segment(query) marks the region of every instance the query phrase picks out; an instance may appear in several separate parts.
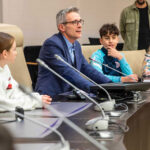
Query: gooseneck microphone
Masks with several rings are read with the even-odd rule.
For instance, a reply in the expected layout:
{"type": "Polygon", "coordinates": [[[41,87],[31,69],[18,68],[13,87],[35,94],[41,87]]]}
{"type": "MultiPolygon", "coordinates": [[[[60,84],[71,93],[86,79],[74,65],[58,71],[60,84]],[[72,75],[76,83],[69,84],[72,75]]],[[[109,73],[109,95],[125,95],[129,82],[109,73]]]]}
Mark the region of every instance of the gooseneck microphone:
{"type": "Polygon", "coordinates": [[[67,65],[77,72],[81,74],[82,76],[90,81],[104,91],[105,91],[105,92],[107,95],[109,100],[111,101],[112,100],[110,95],[107,91],[106,89],[105,89],[94,81],[78,70],[74,67],[68,63],[58,55],[56,54],[54,55],[57,60],[59,60],[67,65]]]}
{"type": "MultiPolygon", "coordinates": [[[[127,105],[123,104],[118,105],[117,103],[116,105],[114,98],[113,100],[107,90],[100,85],[98,84],[94,81],[78,70],[63,59],[58,55],[56,54],[54,55],[56,59],[64,63],[77,72],[82,75],[82,76],[90,81],[101,89],[107,94],[109,101],[106,101],[95,106],[94,108],[96,111],[100,111],[99,107],[96,106],[100,106],[106,111],[110,111],[114,110],[115,107],[122,106],[124,110],[122,112],[126,112],[128,109],[127,105]]],[[[108,115],[115,116],[120,116],[121,114],[121,111],[117,112],[108,113],[110,114],[108,115]]]]}
{"type": "MultiPolygon", "coordinates": [[[[75,86],[71,83],[61,76],[46,64],[42,60],[38,59],[37,58],[37,62],[42,66],[50,71],[58,77],[62,79],[63,81],[67,83],[71,86],[77,91],[78,91],[89,100],[93,102],[95,105],[96,103],[96,105],[102,113],[102,117],[97,117],[86,122],[85,124],[87,129],[96,131],[99,130],[107,130],[109,125],[109,116],[106,116],[101,106],[101,105],[98,104],[95,100],[90,97],[89,97],[87,93],[81,90],[75,86]]],[[[86,132],[84,132],[79,128],[77,131],[76,128],[74,128],[76,131],[82,135],[86,132]]],[[[53,111],[57,116],[57,111],[55,110],[53,110],[53,111]]],[[[51,110],[51,107],[46,107],[46,108],[51,110]]],[[[70,125],[72,124],[69,125],[72,127],[76,124],[74,124],[70,125]]],[[[63,115],[61,114],[58,115],[59,116],[61,117],[63,115]]],[[[68,118],[64,118],[64,122],[66,119],[68,118]]],[[[69,124],[69,122],[65,122],[68,124],[69,124]]],[[[115,113],[114,111],[113,113],[115,113]]],[[[68,121],[70,121],[69,119],[68,121]]],[[[118,125],[117,123],[116,125],[118,125]]],[[[120,128],[120,125],[119,126],[120,128]]]]}
{"type": "Polygon", "coordinates": [[[113,110],[114,109],[115,101],[114,99],[113,101],[110,95],[106,89],[101,86],[91,79],[81,72],[74,67],[68,63],[58,55],[56,54],[54,55],[57,60],[59,60],[64,63],[77,72],[82,75],[82,76],[90,81],[101,89],[107,94],[109,101],[110,102],[107,101],[99,104],[94,107],[96,109],[94,110],[100,111],[99,107],[96,106],[101,106],[104,110],[109,111],[113,110]]]}
{"type": "Polygon", "coordinates": [[[67,80],[56,72],[41,60],[39,59],[35,60],[42,66],[50,71],[58,77],[62,79],[62,80],[68,84],[77,91],[78,91],[83,95],[89,100],[95,104],[96,104],[99,109],[101,110],[102,116],[103,117],[98,117],[88,121],[86,124],[87,128],[93,130],[103,130],[108,128],[108,123],[109,117],[105,115],[105,114],[102,108],[93,98],[89,97],[87,93],[81,90],[67,80]]]}
{"type": "Polygon", "coordinates": [[[70,82],[56,72],[41,60],[39,59],[37,59],[37,62],[42,66],[47,69],[60,78],[68,84],[77,91],[78,91],[88,99],[94,103],[98,106],[102,113],[103,118],[105,118],[106,117],[104,111],[103,110],[95,100],[88,96],[88,94],[85,94],[87,93],[81,90],[70,82]]]}
{"type": "MultiPolygon", "coordinates": [[[[57,150],[70,150],[70,146],[69,142],[65,140],[63,136],[57,129],[53,128],[52,127],[45,124],[39,121],[32,118],[28,117],[22,113],[22,111],[24,112],[23,108],[19,107],[16,107],[15,111],[11,111],[8,107],[2,106],[0,106],[2,108],[14,113],[16,117],[17,121],[21,122],[20,121],[25,119],[30,121],[31,122],[32,122],[37,125],[41,126],[47,129],[49,129],[56,133],[60,138],[62,143],[62,147],[61,148],[59,144],[58,146],[59,147],[55,149],[57,150]],[[19,117],[19,121],[18,119],[19,117]]],[[[24,90],[25,92],[25,87],[24,90]]]]}
{"type": "MultiPolygon", "coordinates": [[[[75,124],[67,118],[61,113],[54,108],[50,105],[46,104],[44,104],[44,108],[46,108],[46,109],[51,111],[53,113],[60,118],[68,125],[81,135],[94,145],[98,148],[104,150],[108,150],[105,146],[101,144],[90,136],[83,130],[80,128],[75,124]]],[[[25,89],[27,88],[23,88],[23,90],[27,95],[32,96],[30,95],[34,96],[34,99],[39,100],[38,98],[30,93],[29,92],[29,91],[25,89]]],[[[43,62],[45,66],[46,64],[44,62],[39,59],[37,61],[41,66],[41,63],[43,64],[43,62]]],[[[63,150],[65,150],[64,148],[63,150]]],[[[42,66],[44,67],[43,65],[42,66]]]]}
{"type": "Polygon", "coordinates": [[[106,67],[114,71],[119,73],[124,76],[128,76],[128,77],[136,82],[137,82],[135,79],[128,75],[115,69],[111,67],[106,64],[101,63],[101,62],[91,58],[90,56],[89,59],[90,60],[91,60],[106,67]]]}

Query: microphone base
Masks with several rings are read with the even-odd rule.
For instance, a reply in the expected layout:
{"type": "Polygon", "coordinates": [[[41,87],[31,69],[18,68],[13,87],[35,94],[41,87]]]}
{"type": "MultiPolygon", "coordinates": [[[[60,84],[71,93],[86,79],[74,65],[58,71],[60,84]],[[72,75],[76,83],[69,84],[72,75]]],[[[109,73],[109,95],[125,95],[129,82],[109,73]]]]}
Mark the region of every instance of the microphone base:
{"type": "Polygon", "coordinates": [[[51,145],[49,146],[44,147],[42,150],[70,150],[70,145],[68,141],[63,142],[65,143],[60,143],[62,142],[54,144],[54,146],[51,145]]]}
{"type": "Polygon", "coordinates": [[[62,144],[64,144],[62,148],[59,150],[70,150],[70,145],[68,141],[64,141],[66,142],[62,144]]]}
{"type": "Polygon", "coordinates": [[[120,111],[109,111],[111,112],[106,112],[106,114],[107,114],[111,117],[119,117],[124,113],[120,111]]]}
{"type": "MultiPolygon", "coordinates": [[[[116,103],[114,99],[110,101],[106,101],[98,104],[102,107],[102,109],[105,111],[111,111],[115,109],[115,103],[116,103]]],[[[95,105],[94,108],[94,110],[99,111],[101,111],[97,105],[95,105]]]]}
{"type": "Polygon", "coordinates": [[[102,139],[109,139],[110,140],[114,138],[114,133],[111,131],[93,131],[88,134],[97,140],[102,139]]]}
{"type": "Polygon", "coordinates": [[[109,116],[105,116],[105,118],[101,117],[97,117],[90,120],[85,123],[87,129],[89,130],[98,131],[103,130],[107,130],[108,129],[109,121],[109,116]]]}

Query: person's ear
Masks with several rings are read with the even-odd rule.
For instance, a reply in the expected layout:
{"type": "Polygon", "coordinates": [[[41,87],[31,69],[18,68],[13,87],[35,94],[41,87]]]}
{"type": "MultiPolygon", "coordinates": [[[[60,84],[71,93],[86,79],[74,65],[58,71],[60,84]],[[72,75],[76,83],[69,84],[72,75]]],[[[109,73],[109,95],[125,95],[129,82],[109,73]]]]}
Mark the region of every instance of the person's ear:
{"type": "Polygon", "coordinates": [[[65,30],[65,25],[63,24],[59,24],[58,27],[59,31],[64,32],[65,30]]]}
{"type": "Polygon", "coordinates": [[[102,38],[99,39],[99,40],[101,44],[103,43],[102,38]]]}
{"type": "Polygon", "coordinates": [[[8,56],[8,51],[7,50],[3,50],[3,52],[1,53],[4,59],[5,58],[8,56]]]}

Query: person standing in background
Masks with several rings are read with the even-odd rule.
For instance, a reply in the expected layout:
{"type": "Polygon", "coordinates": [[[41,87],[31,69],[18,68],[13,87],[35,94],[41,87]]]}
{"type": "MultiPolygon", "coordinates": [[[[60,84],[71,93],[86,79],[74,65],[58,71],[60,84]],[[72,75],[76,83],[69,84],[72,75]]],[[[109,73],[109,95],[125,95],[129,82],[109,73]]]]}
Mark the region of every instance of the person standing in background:
{"type": "Polygon", "coordinates": [[[120,18],[120,29],[121,35],[124,41],[123,51],[124,50],[136,50],[147,49],[149,45],[150,41],[150,6],[146,0],[136,0],[134,4],[125,8],[122,12],[120,18]]]}

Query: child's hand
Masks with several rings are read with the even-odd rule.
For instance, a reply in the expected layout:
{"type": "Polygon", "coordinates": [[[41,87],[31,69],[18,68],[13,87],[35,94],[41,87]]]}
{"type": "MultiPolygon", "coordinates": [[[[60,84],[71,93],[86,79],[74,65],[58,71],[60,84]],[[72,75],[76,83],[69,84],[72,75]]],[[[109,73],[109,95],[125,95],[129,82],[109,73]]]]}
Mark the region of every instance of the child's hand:
{"type": "Polygon", "coordinates": [[[120,60],[124,57],[118,52],[119,51],[114,48],[110,47],[106,48],[108,49],[108,56],[111,56],[118,59],[119,60],[120,60]]]}
{"type": "Polygon", "coordinates": [[[42,95],[42,101],[43,103],[50,104],[52,100],[52,98],[50,96],[46,95],[42,95]]]}
{"type": "Polygon", "coordinates": [[[138,82],[138,76],[135,74],[133,74],[125,77],[121,77],[121,81],[124,82],[138,82]]]}

